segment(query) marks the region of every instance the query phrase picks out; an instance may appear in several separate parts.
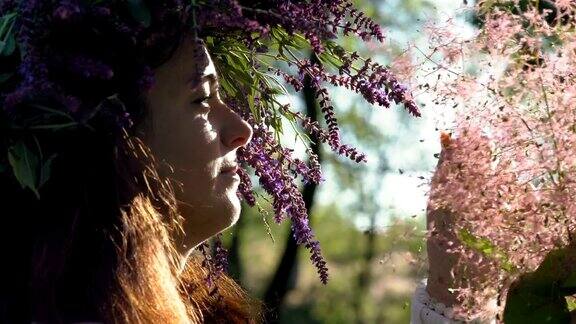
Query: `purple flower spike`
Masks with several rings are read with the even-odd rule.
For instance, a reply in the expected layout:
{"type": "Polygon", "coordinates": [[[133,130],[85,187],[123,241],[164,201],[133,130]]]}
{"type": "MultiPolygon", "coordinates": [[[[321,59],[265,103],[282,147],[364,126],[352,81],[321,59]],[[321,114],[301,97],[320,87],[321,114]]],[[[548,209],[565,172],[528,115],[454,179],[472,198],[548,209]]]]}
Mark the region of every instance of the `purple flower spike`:
{"type": "MultiPolygon", "coordinates": [[[[195,37],[196,50],[192,58],[195,64],[203,65],[208,58],[205,48],[212,54],[221,76],[231,87],[223,87],[222,97],[229,102],[236,100],[239,104],[229,106],[254,128],[253,140],[238,151],[238,160],[244,166],[252,168],[261,186],[271,197],[276,223],[290,218],[294,237],[298,243],[306,247],[323,283],[328,281],[328,273],[319,244],[310,228],[307,209],[299,187],[298,176],[306,184],[323,182],[320,164],[312,149],[307,150],[307,159],[296,158],[293,150],[282,146],[272,128],[280,129],[285,118],[295,125],[300,125],[308,137],[310,148],[325,142],[335,153],[357,162],[366,162],[366,156],[353,147],[343,143],[339,128],[336,109],[329,97],[328,85],[343,87],[360,95],[375,106],[390,107],[392,103],[401,104],[414,116],[421,115],[409,91],[386,67],[347,51],[331,40],[342,34],[351,35],[366,41],[384,41],[382,29],[362,12],[355,9],[353,0],[293,0],[251,1],[230,0],[198,1],[194,6],[183,0],[145,1],[140,8],[126,6],[125,1],[37,0],[0,0],[1,12],[14,12],[14,34],[20,59],[11,71],[19,83],[1,90],[2,108],[9,111],[9,116],[19,117],[19,106],[37,100],[59,103],[57,107],[81,124],[89,123],[92,118],[98,120],[98,126],[115,130],[133,127],[132,117],[141,117],[138,107],[125,106],[119,96],[109,96],[121,84],[145,94],[155,83],[152,67],[157,61],[156,55],[171,47],[169,42],[185,28],[195,37]],[[275,74],[297,91],[303,91],[309,82],[322,114],[319,122],[278,103],[280,84],[270,83],[263,77],[269,58],[282,64],[269,64],[268,73],[275,74]],[[89,92],[78,91],[84,83],[66,82],[80,78],[102,90],[89,92]],[[326,54],[337,62],[334,70],[320,63],[325,56],[319,54],[326,54]],[[92,102],[100,102],[97,107],[88,107],[92,102]],[[253,99],[248,108],[246,97],[253,99]],[[307,48],[311,50],[312,57],[308,59],[307,48]],[[64,42],[51,42],[66,37],[64,42]]],[[[206,257],[204,264],[211,271],[207,281],[214,288],[214,274],[225,271],[225,249],[216,241],[213,257],[203,244],[200,248],[206,257]]],[[[238,171],[241,180],[237,195],[251,207],[256,201],[249,174],[243,169],[238,171]]],[[[30,123],[43,123],[48,119],[34,118],[30,123]]],[[[192,83],[201,81],[201,74],[192,77],[192,83]]]]}
{"type": "MultiPolygon", "coordinates": [[[[319,169],[313,171],[301,161],[291,156],[292,151],[283,149],[275,141],[272,133],[268,132],[263,125],[255,123],[253,119],[248,119],[254,131],[252,141],[238,152],[239,161],[252,167],[259,178],[260,186],[272,197],[276,223],[280,222],[287,217],[291,220],[295,240],[298,244],[306,246],[311,251],[311,258],[320,276],[321,282],[326,283],[328,278],[326,263],[322,257],[320,248],[308,223],[308,213],[301,193],[289,173],[312,173],[315,180],[320,181],[319,169]],[[278,159],[272,157],[278,155],[278,159]]],[[[316,169],[313,160],[311,166],[316,169]]]]}
{"type": "Polygon", "coordinates": [[[239,197],[243,198],[249,206],[254,206],[256,202],[252,188],[252,184],[249,176],[247,172],[243,168],[239,168],[237,172],[240,177],[241,181],[238,188],[238,193],[239,197]]]}
{"type": "Polygon", "coordinates": [[[62,1],[58,7],[54,10],[53,15],[54,18],[61,21],[65,21],[78,16],[81,12],[80,7],[78,4],[73,1],[62,1]]]}
{"type": "Polygon", "coordinates": [[[221,234],[218,234],[215,240],[214,245],[215,250],[214,257],[214,262],[215,272],[216,278],[222,274],[226,273],[228,266],[228,251],[223,247],[221,234]]]}
{"type": "Polygon", "coordinates": [[[72,59],[70,63],[70,70],[77,74],[81,75],[85,78],[90,79],[97,79],[108,80],[113,78],[114,73],[111,67],[97,60],[88,57],[82,56],[77,56],[72,59]]]}

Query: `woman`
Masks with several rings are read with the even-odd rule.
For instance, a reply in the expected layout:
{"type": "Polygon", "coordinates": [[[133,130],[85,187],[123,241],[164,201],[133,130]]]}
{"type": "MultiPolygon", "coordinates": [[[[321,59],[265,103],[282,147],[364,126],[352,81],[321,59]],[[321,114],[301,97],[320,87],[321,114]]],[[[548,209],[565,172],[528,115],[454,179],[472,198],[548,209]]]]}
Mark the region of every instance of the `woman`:
{"type": "MultiPolygon", "coordinates": [[[[3,246],[8,247],[0,300],[0,323],[56,323],[93,322],[117,323],[257,322],[258,306],[229,278],[221,276],[211,285],[206,283],[209,273],[191,253],[201,242],[231,226],[239,216],[240,204],[236,193],[238,185],[236,151],[250,141],[252,133],[250,126],[221,101],[219,94],[217,73],[207,50],[179,20],[156,28],[163,29],[161,44],[142,53],[121,52],[134,49],[120,43],[117,34],[98,35],[87,32],[96,19],[74,22],[75,30],[67,28],[74,10],[60,7],[54,14],[64,18],[51,34],[52,49],[64,55],[87,47],[103,54],[103,46],[117,46],[108,50],[116,55],[110,62],[119,78],[113,86],[94,79],[81,81],[73,73],[52,65],[50,69],[58,72],[57,78],[87,104],[106,91],[116,90],[133,117],[134,127],[116,131],[113,124],[117,122],[102,114],[95,116],[88,125],[55,131],[38,128],[23,129],[3,127],[2,146],[17,141],[28,149],[39,142],[44,157],[53,156],[50,178],[38,192],[40,199],[31,191],[22,189],[11,174],[3,172],[0,184],[4,209],[3,246]],[[132,60],[144,58],[154,67],[154,84],[142,92],[141,80],[132,79],[132,60]],[[18,229],[19,236],[8,239],[7,229],[18,229]]],[[[12,111],[34,113],[45,103],[37,95],[34,99],[15,104],[12,111]]],[[[103,102],[102,110],[115,108],[115,96],[103,102]]],[[[18,151],[12,146],[11,156],[18,158],[18,151]]]]}
{"type": "MultiPolygon", "coordinates": [[[[430,196],[427,211],[427,228],[429,232],[427,240],[428,270],[428,277],[417,288],[413,296],[411,306],[411,323],[416,324],[451,323],[469,322],[476,323],[496,323],[497,316],[502,310],[499,292],[501,287],[484,286],[490,276],[498,276],[498,272],[490,261],[477,258],[477,262],[468,264],[466,268],[458,267],[459,260],[464,255],[457,249],[462,246],[459,238],[454,234],[457,219],[449,208],[440,208],[435,205],[446,193],[442,186],[447,182],[450,170],[448,164],[452,162],[451,157],[456,142],[463,139],[451,139],[449,134],[441,133],[441,139],[442,149],[439,162],[431,183],[430,196]],[[474,289],[485,292],[484,298],[479,298],[473,306],[467,305],[457,298],[459,288],[471,288],[466,286],[465,282],[477,284],[474,289]],[[470,313],[465,315],[459,314],[454,310],[459,307],[470,313]]],[[[486,144],[482,151],[486,151],[490,147],[486,144]]]]}
{"type": "Polygon", "coordinates": [[[238,169],[237,158],[256,170],[263,188],[271,195],[277,222],[289,217],[297,243],[307,246],[323,283],[329,279],[319,245],[309,227],[305,205],[294,177],[299,174],[307,181],[319,183],[322,175],[314,155],[307,165],[278,143],[270,129],[282,127],[280,116],[299,122],[315,139],[329,144],[332,150],[357,162],[365,161],[364,155],[341,141],[325,83],[343,86],[362,95],[369,102],[387,107],[393,102],[402,103],[416,117],[420,113],[407,91],[384,66],[350,53],[330,41],[340,32],[366,40],[384,40],[380,27],[355,8],[350,1],[195,1],[93,0],[28,1],[2,0],[0,4],[0,159],[0,192],[3,198],[5,235],[1,235],[9,265],[2,268],[0,319],[4,322],[64,323],[90,321],[117,323],[258,322],[260,308],[231,280],[221,274],[220,263],[211,261],[206,250],[204,260],[194,257],[194,247],[235,223],[239,213],[238,189],[248,203],[254,203],[247,174],[238,169]],[[273,74],[281,77],[298,92],[308,82],[322,109],[328,130],[274,100],[282,88],[273,74]],[[220,61],[229,64],[228,74],[220,73],[222,85],[230,99],[249,101],[230,110],[219,95],[219,77],[201,37],[220,61]],[[296,67],[297,75],[288,74],[269,61],[272,57],[296,67]],[[313,60],[299,52],[305,47],[312,52],[313,60]],[[253,133],[246,121],[256,126],[253,133]],[[278,52],[269,55],[269,46],[278,52]]]}

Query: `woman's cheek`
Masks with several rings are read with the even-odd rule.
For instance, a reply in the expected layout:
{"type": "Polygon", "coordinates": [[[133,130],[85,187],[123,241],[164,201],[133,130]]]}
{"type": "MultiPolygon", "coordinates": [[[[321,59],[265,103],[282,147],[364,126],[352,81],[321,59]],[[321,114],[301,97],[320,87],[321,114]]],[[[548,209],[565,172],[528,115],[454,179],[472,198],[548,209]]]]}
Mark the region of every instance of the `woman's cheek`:
{"type": "Polygon", "coordinates": [[[214,177],[216,174],[216,162],[218,158],[218,136],[209,120],[205,118],[199,117],[186,125],[185,132],[182,133],[183,142],[180,148],[185,151],[179,153],[183,156],[186,156],[187,169],[194,168],[207,177],[214,177]]]}

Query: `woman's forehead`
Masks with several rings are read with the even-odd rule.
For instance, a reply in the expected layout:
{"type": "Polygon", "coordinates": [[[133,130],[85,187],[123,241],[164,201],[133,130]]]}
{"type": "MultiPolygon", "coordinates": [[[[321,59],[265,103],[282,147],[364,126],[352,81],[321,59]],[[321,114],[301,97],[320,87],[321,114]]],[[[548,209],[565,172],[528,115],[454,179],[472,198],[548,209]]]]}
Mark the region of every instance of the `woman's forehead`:
{"type": "Polygon", "coordinates": [[[191,72],[187,82],[190,88],[193,88],[206,79],[212,80],[213,82],[217,81],[216,73],[216,69],[214,64],[205,46],[200,46],[195,49],[194,63],[195,67],[191,72]]]}
{"type": "Polygon", "coordinates": [[[216,69],[206,47],[202,43],[198,42],[191,38],[186,38],[181,45],[172,58],[167,62],[168,68],[187,84],[189,88],[193,88],[199,84],[205,76],[211,76],[216,78],[216,69]],[[173,64],[169,64],[171,60],[173,64]]]}

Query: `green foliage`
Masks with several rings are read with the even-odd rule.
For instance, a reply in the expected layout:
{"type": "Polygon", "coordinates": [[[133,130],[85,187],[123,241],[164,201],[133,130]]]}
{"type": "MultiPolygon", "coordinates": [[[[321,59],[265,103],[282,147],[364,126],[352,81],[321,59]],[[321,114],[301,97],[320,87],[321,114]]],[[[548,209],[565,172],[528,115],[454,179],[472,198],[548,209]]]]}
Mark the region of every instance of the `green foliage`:
{"type": "Polygon", "coordinates": [[[576,298],[575,298],[571,296],[567,296],[566,299],[568,311],[571,312],[575,310],[576,310],[576,298]]]}
{"type": "MultiPolygon", "coordinates": [[[[47,130],[51,130],[53,131],[79,127],[79,122],[75,121],[67,112],[40,104],[30,104],[29,108],[39,110],[39,112],[21,123],[13,122],[9,127],[13,129],[47,130]]],[[[88,120],[94,116],[101,107],[99,104],[86,118],[82,123],[87,123],[88,120]]],[[[116,96],[111,96],[105,100],[111,100],[116,96]]],[[[89,127],[91,126],[87,125],[85,126],[89,127]]]]}
{"type": "Polygon", "coordinates": [[[0,73],[0,83],[7,81],[8,79],[12,77],[13,73],[0,73]]]}
{"type": "Polygon", "coordinates": [[[51,166],[52,162],[56,155],[54,155],[44,161],[38,144],[36,151],[31,150],[25,143],[24,141],[20,140],[11,146],[8,151],[8,160],[12,168],[14,175],[23,189],[27,188],[33,191],[37,198],[40,198],[38,189],[43,186],[50,176],[51,166]]]}
{"type": "MultiPolygon", "coordinates": [[[[267,48],[270,52],[262,53],[250,49],[242,42],[232,37],[222,38],[207,37],[206,44],[215,61],[219,75],[221,87],[225,96],[230,99],[235,99],[239,102],[247,102],[253,117],[259,122],[263,111],[270,112],[271,118],[265,121],[274,131],[277,141],[281,144],[284,131],[282,121],[287,121],[297,137],[306,147],[311,141],[307,134],[301,130],[294,114],[284,109],[285,105],[280,102],[279,96],[289,96],[293,90],[285,89],[286,80],[272,72],[277,70],[288,71],[301,61],[310,58],[310,44],[303,35],[297,33],[289,34],[281,28],[275,27],[270,30],[270,39],[256,39],[255,47],[267,48]]],[[[344,64],[344,58],[349,54],[344,47],[331,40],[323,40],[323,44],[325,51],[318,56],[319,60],[326,69],[336,73],[344,64]]],[[[361,67],[354,64],[349,68],[353,71],[358,71],[361,67]]]]}
{"type": "Polygon", "coordinates": [[[506,10],[512,10],[518,13],[522,12],[526,12],[530,7],[535,7],[541,12],[544,10],[549,10],[556,11],[556,7],[553,2],[546,0],[486,0],[482,2],[480,14],[484,14],[495,9],[506,10]]]}
{"type": "MultiPolygon", "coordinates": [[[[320,284],[316,278],[315,270],[307,261],[309,256],[305,253],[299,253],[298,278],[295,289],[290,293],[281,316],[281,323],[352,323],[359,322],[353,309],[357,299],[358,285],[357,275],[364,265],[362,257],[366,248],[367,233],[359,229],[337,204],[322,205],[318,203],[312,212],[313,223],[322,225],[314,227],[331,271],[331,282],[325,286],[320,284]]],[[[423,233],[424,227],[422,219],[397,219],[387,227],[379,229],[376,236],[375,256],[370,268],[373,275],[362,307],[370,323],[408,323],[410,316],[409,302],[416,281],[423,275],[424,236],[413,233],[423,233]],[[412,264],[409,256],[416,256],[416,263],[412,264]]],[[[264,227],[261,214],[254,208],[243,210],[243,220],[241,257],[243,266],[243,285],[255,296],[262,294],[274,270],[284,246],[285,238],[289,231],[289,226],[271,224],[271,232],[276,243],[271,244],[270,237],[262,234],[264,227]]],[[[261,206],[270,212],[267,201],[259,199],[261,206]]]]}
{"type": "Polygon", "coordinates": [[[545,11],[549,12],[546,19],[549,24],[554,24],[558,14],[558,10],[553,2],[553,1],[548,0],[484,0],[480,6],[478,11],[473,13],[471,19],[471,23],[481,28],[484,24],[486,15],[497,10],[511,12],[519,16],[533,8],[537,9],[540,14],[541,14],[545,11]]]}
{"type": "Polygon", "coordinates": [[[277,97],[290,94],[284,86],[284,81],[267,70],[277,68],[281,63],[292,64],[303,57],[308,55],[307,51],[309,44],[303,36],[298,34],[289,35],[280,28],[271,28],[271,39],[265,43],[261,40],[256,41],[257,46],[270,48],[270,53],[258,53],[249,49],[246,45],[234,38],[216,38],[208,37],[206,41],[207,47],[215,60],[223,93],[228,98],[247,103],[253,116],[259,122],[262,115],[261,111],[266,111],[272,114],[272,118],[265,122],[274,130],[277,142],[281,142],[281,136],[284,132],[282,120],[287,120],[298,136],[305,143],[309,143],[309,138],[299,130],[294,116],[282,109],[283,105],[277,97]]]}
{"type": "Polygon", "coordinates": [[[530,288],[525,288],[520,290],[510,291],[509,295],[510,301],[510,305],[506,307],[505,319],[505,323],[510,324],[519,323],[569,323],[570,319],[569,313],[567,309],[565,299],[555,296],[552,298],[548,296],[544,296],[533,293],[530,288]]]}
{"type": "Polygon", "coordinates": [[[12,167],[15,176],[23,188],[29,187],[38,197],[39,195],[36,188],[37,180],[38,159],[36,155],[29,150],[23,142],[19,142],[11,147],[8,152],[8,158],[9,162],[12,167]]]}
{"type": "MultiPolygon", "coordinates": [[[[567,300],[564,296],[572,294],[576,291],[576,272],[567,272],[570,267],[562,266],[572,263],[571,255],[575,252],[565,249],[551,252],[536,271],[520,278],[513,286],[510,290],[507,296],[506,307],[504,315],[505,323],[566,323],[570,322],[570,308],[567,300]]],[[[573,301],[571,304],[573,309],[573,301]]]]}
{"type": "Polygon", "coordinates": [[[509,272],[515,272],[516,270],[513,264],[509,260],[509,259],[505,253],[497,248],[494,244],[489,241],[488,239],[475,236],[467,230],[461,229],[458,233],[458,237],[461,242],[466,246],[483,254],[484,256],[492,258],[499,261],[501,266],[505,271],[509,272]]]}
{"type": "MultiPolygon", "coordinates": [[[[0,18],[0,56],[9,56],[13,53],[16,48],[16,42],[14,33],[13,29],[16,17],[16,13],[11,12],[6,14],[0,18]]],[[[0,78],[0,82],[4,82],[0,78]]]]}
{"type": "Polygon", "coordinates": [[[131,14],[135,20],[140,22],[145,27],[149,27],[151,22],[151,13],[149,9],[145,3],[141,0],[128,0],[127,3],[131,14]]]}
{"type": "Polygon", "coordinates": [[[564,293],[568,295],[576,294],[576,272],[572,272],[568,277],[566,280],[564,280],[561,287],[564,293]]]}

